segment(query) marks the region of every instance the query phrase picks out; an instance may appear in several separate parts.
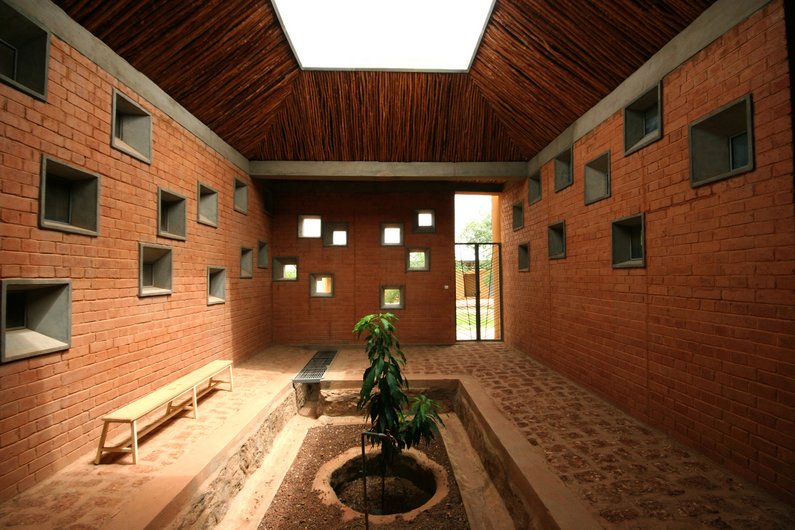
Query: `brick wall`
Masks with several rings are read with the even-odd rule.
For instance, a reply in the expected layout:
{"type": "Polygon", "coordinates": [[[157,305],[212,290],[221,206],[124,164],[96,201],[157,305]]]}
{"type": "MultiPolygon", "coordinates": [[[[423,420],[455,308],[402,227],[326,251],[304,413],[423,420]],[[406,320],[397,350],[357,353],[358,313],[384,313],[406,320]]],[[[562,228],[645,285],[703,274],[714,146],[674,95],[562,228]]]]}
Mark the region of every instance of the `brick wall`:
{"type": "Polygon", "coordinates": [[[526,184],[508,187],[502,197],[502,215],[509,219],[513,201],[525,199],[525,226],[516,232],[504,227],[505,321],[506,340],[598,392],[631,413],[655,425],[774,492],[790,499],[795,497],[795,353],[795,233],[790,89],[782,2],[771,3],[663,78],[663,139],[625,157],[623,153],[623,113],[616,113],[574,144],[574,185],[555,194],[552,162],[542,168],[543,200],[527,207],[526,184]],[[752,94],[756,170],[695,189],[689,183],[688,124],[747,93],[752,94]],[[646,267],[640,270],[611,268],[611,220],[641,212],[646,214],[646,267]],[[610,149],[613,194],[607,199],[584,207],[583,163],[610,149]],[[562,260],[547,259],[547,224],[566,220],[568,256],[562,260]],[[531,246],[531,271],[517,272],[517,245],[529,241],[531,246]]]}
{"type": "Polygon", "coordinates": [[[250,177],[56,37],[51,38],[48,102],[36,100],[3,84],[0,88],[0,147],[2,179],[0,194],[0,275],[4,278],[67,278],[72,280],[72,347],[68,350],[0,365],[0,500],[8,498],[97,446],[102,415],[214,358],[242,359],[270,343],[270,275],[256,268],[253,279],[239,279],[240,246],[256,247],[257,239],[268,239],[269,226],[257,188],[250,188],[248,216],[232,211],[232,184],[235,176],[250,184],[250,177]],[[43,153],[100,175],[100,233],[95,237],[38,229],[40,159],[43,153]],[[117,88],[153,114],[153,153],[151,166],[110,147],[112,88],[117,88]],[[173,295],[138,298],[138,242],[165,244],[173,248],[173,295]],[[157,237],[157,186],[187,196],[187,241],[179,241],[157,237]],[[219,192],[219,228],[197,224],[196,194],[199,180],[219,192]],[[207,306],[207,265],[227,266],[227,302],[222,305],[207,306]]]}
{"type": "Polygon", "coordinates": [[[455,293],[453,236],[454,224],[452,191],[405,191],[405,186],[362,184],[359,191],[353,191],[350,186],[322,187],[316,191],[308,191],[306,185],[274,194],[275,211],[272,234],[272,256],[297,256],[299,260],[299,277],[297,282],[273,282],[273,336],[276,343],[325,344],[349,343],[354,339],[351,330],[360,317],[380,310],[380,285],[405,285],[405,309],[390,310],[399,317],[398,335],[403,343],[451,343],[455,341],[454,300],[455,293]],[[298,239],[297,234],[298,215],[321,215],[323,221],[348,222],[348,247],[324,247],[321,239],[298,239]],[[309,297],[308,274],[324,272],[335,273],[335,297],[326,299],[309,297]],[[431,270],[427,272],[406,272],[406,248],[415,246],[431,248],[431,270]],[[380,225],[384,222],[399,222],[404,224],[404,246],[388,247],[380,245],[380,225]],[[415,209],[435,209],[436,233],[413,233],[413,217],[415,209]]]}

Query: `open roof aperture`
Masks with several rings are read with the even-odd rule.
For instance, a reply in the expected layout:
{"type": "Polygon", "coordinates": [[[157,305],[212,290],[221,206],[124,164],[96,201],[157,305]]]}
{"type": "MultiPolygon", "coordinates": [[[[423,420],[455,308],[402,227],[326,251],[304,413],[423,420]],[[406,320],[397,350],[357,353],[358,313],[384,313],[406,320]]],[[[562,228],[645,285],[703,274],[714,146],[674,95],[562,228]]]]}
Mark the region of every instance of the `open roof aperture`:
{"type": "Polygon", "coordinates": [[[303,69],[346,70],[456,71],[464,72],[469,70],[492,10],[493,0],[275,0],[274,5],[297,60],[303,69]]]}

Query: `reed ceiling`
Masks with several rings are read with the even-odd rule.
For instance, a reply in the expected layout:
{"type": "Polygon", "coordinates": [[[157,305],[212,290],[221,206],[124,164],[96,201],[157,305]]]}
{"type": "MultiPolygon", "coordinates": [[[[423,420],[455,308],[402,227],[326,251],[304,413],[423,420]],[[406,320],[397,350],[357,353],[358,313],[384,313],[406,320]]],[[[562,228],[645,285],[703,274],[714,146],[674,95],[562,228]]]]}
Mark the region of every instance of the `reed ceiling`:
{"type": "Polygon", "coordinates": [[[63,10],[157,84],[247,158],[256,160],[438,162],[526,161],[608,93],[707,8],[715,0],[498,0],[469,74],[344,71],[300,71],[269,0],[54,0],[63,10]]]}

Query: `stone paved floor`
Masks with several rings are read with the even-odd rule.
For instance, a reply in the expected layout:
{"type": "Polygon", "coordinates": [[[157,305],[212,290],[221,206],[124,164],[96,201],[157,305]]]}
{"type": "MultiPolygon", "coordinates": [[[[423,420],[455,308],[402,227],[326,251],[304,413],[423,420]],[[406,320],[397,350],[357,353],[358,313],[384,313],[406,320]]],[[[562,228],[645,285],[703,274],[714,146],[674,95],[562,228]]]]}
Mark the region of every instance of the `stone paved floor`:
{"type": "MultiPolygon", "coordinates": [[[[749,529],[795,528],[795,508],[770,496],[719,468],[716,464],[637,421],[504,343],[462,343],[451,346],[406,347],[408,378],[424,375],[469,374],[475,377],[531,444],[543,451],[550,468],[569,486],[605,528],[730,528],[749,529]]],[[[313,353],[314,349],[274,346],[235,368],[235,392],[214,392],[200,404],[200,420],[180,417],[141,443],[139,466],[127,465],[128,455],[114,464],[93,466],[89,454],[49,479],[0,506],[0,527],[98,529],[123,506],[130,491],[157,477],[178,459],[189,457],[189,447],[224,427],[224,421],[255,397],[262,400],[285,384],[313,353]]],[[[329,370],[332,376],[361,374],[365,360],[360,348],[343,348],[329,370]]]]}

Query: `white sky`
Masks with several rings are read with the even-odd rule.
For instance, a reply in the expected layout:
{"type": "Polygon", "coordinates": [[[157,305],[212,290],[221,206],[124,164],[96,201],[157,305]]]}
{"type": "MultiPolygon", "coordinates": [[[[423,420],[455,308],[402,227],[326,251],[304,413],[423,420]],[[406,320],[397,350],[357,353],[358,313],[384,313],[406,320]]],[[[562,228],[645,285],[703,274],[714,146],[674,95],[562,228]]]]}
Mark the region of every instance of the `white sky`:
{"type": "Polygon", "coordinates": [[[466,225],[469,221],[491,215],[492,199],[490,195],[471,195],[457,194],[455,197],[455,231],[456,237],[466,225]]]}
{"type": "Polygon", "coordinates": [[[408,70],[442,70],[467,71],[491,12],[494,0],[273,0],[282,24],[303,68],[341,69],[408,70]]]}

